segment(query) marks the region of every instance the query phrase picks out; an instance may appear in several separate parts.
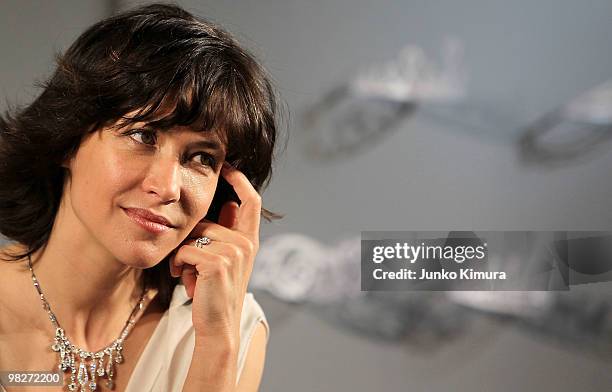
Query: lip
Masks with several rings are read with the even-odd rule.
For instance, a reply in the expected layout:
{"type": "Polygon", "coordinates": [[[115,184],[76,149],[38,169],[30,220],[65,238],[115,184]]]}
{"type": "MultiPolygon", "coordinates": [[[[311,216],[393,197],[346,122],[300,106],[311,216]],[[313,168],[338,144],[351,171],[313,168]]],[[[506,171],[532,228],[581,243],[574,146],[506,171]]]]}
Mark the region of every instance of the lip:
{"type": "Polygon", "coordinates": [[[155,233],[162,233],[175,227],[164,217],[153,213],[149,211],[144,209],[134,208],[122,208],[126,215],[132,219],[133,221],[146,230],[155,233]]]}

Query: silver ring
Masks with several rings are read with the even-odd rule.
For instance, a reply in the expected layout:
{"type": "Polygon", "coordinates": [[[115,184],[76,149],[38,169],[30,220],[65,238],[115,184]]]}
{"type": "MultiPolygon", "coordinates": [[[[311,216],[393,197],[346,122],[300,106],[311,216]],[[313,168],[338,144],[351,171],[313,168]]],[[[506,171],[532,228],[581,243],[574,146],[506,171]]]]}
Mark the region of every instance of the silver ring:
{"type": "Polygon", "coordinates": [[[201,248],[207,245],[212,241],[209,237],[205,236],[199,238],[197,238],[195,242],[195,246],[199,248],[201,248]]]}

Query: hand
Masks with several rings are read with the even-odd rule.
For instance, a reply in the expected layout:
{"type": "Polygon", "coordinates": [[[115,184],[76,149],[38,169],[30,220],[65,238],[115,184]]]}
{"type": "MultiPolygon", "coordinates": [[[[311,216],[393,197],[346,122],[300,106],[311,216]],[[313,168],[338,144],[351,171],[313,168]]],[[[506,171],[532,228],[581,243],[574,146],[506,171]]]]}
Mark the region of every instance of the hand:
{"type": "Polygon", "coordinates": [[[244,174],[231,166],[224,164],[221,174],[234,189],[241,202],[240,206],[234,201],[226,202],[220,211],[219,224],[206,220],[197,224],[190,234],[170,259],[170,269],[172,276],[181,276],[188,296],[193,299],[192,306],[192,317],[196,338],[213,337],[230,338],[233,343],[238,344],[241,312],[244,298],[252,270],[255,256],[259,246],[259,234],[261,203],[261,198],[244,174]],[[209,237],[212,241],[201,248],[194,246],[196,239],[203,236],[209,237]]]}

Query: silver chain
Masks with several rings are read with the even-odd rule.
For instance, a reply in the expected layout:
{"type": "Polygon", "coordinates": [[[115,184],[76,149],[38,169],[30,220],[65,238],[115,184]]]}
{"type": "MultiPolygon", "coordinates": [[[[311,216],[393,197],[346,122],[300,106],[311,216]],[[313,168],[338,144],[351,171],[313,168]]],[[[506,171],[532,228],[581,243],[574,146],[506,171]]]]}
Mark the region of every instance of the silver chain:
{"type": "Polygon", "coordinates": [[[68,386],[68,391],[76,391],[80,387],[81,392],[97,390],[97,377],[106,377],[106,387],[112,390],[115,386],[114,379],[115,364],[122,363],[124,359],[122,353],[123,343],[136,321],[137,312],[143,309],[145,296],[148,290],[144,287],[139,301],[133,310],[121,333],[117,339],[99,351],[93,352],[81,349],[70,342],[43,294],[32,267],[30,255],[28,258],[28,266],[32,275],[33,283],[41,298],[43,309],[47,312],[52,323],[56,330],[54,342],[51,346],[52,351],[58,352],[60,362],[57,369],[62,372],[70,371],[71,382],[68,386]],[[109,357],[105,364],[105,356],[109,357]],[[81,363],[76,365],[77,359],[81,363]]]}

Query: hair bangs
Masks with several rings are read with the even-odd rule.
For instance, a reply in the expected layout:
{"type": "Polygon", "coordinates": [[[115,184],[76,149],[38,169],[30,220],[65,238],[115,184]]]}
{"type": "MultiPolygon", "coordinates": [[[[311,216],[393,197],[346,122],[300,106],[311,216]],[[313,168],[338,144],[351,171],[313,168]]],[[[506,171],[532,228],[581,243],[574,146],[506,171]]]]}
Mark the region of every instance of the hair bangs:
{"type": "MultiPolygon", "coordinates": [[[[254,88],[256,76],[249,73],[243,65],[243,72],[239,72],[236,66],[226,63],[225,67],[219,68],[213,73],[193,72],[182,79],[180,78],[166,91],[158,89],[151,91],[149,100],[135,108],[126,107],[120,121],[114,127],[120,128],[137,123],[144,123],[161,131],[167,131],[177,126],[186,126],[197,132],[214,132],[226,147],[227,153],[227,160],[238,166],[252,159],[253,155],[266,132],[265,112],[273,111],[274,104],[270,86],[270,93],[254,88]]],[[[200,64],[191,69],[209,68],[209,64],[200,64]]],[[[147,96],[146,92],[141,95],[147,96]]]]}

